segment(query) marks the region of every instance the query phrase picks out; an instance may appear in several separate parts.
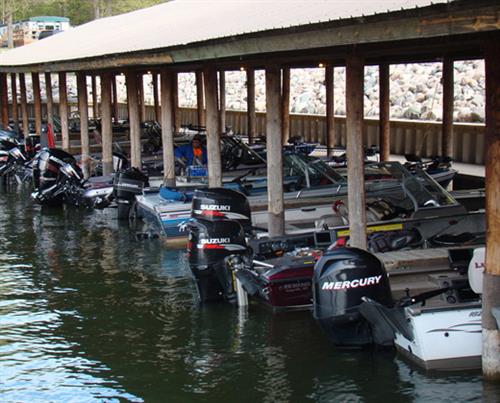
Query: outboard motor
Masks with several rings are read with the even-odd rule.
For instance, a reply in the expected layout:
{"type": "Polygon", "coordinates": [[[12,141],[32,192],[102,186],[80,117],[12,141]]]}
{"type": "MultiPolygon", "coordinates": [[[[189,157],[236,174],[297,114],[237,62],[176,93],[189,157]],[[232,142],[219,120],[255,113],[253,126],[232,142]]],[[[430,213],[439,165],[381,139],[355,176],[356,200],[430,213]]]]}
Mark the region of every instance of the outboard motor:
{"type": "Polygon", "coordinates": [[[242,193],[231,189],[221,188],[210,188],[208,189],[196,190],[193,197],[191,217],[200,220],[208,220],[212,221],[227,220],[237,220],[243,226],[245,230],[250,229],[251,225],[251,212],[248,200],[242,193]]]}
{"type": "Polygon", "coordinates": [[[388,307],[393,305],[392,297],[387,274],[381,261],[370,252],[356,248],[338,248],[327,252],[319,259],[315,266],[313,278],[313,314],[330,339],[336,346],[351,347],[360,347],[373,344],[372,331],[369,324],[360,313],[359,308],[363,301],[362,297],[366,297],[388,307]]]}
{"type": "Polygon", "coordinates": [[[113,193],[118,207],[117,209],[118,219],[124,220],[129,218],[130,210],[133,204],[136,195],[142,194],[143,188],[149,186],[149,182],[148,177],[137,168],[132,167],[116,172],[113,183],[113,193]]]}
{"type": "Polygon", "coordinates": [[[33,199],[41,204],[60,205],[64,202],[64,187],[66,180],[60,183],[61,173],[61,169],[67,164],[71,166],[77,174],[79,180],[82,176],[81,172],[77,166],[75,158],[70,154],[62,150],[53,148],[55,149],[44,149],[37,154],[34,159],[32,164],[33,172],[33,183],[36,190],[32,194],[33,199]]]}
{"type": "Polygon", "coordinates": [[[251,222],[250,208],[248,201],[244,195],[234,190],[221,188],[210,188],[212,189],[196,190],[192,202],[192,219],[189,224],[188,245],[188,252],[190,268],[196,280],[201,302],[231,300],[235,299],[235,290],[232,272],[227,269],[225,263],[225,258],[231,255],[246,255],[248,251],[245,236],[245,228],[250,228],[251,222]]]}
{"type": "Polygon", "coordinates": [[[243,255],[247,253],[247,249],[243,227],[239,222],[231,220],[214,221],[202,220],[195,220],[189,224],[188,247],[188,259],[191,270],[195,278],[201,302],[208,302],[234,299],[235,289],[231,273],[226,269],[225,262],[226,257],[237,254],[243,255]]]}

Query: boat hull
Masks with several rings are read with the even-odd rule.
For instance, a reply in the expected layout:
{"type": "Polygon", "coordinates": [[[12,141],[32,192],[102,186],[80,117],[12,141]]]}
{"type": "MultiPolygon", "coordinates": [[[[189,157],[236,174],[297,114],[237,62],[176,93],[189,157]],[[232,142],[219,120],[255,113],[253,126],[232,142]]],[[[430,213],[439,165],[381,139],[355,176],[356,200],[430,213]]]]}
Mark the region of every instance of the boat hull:
{"type": "Polygon", "coordinates": [[[406,309],[406,316],[414,335],[414,341],[407,340],[401,333],[396,333],[395,344],[399,352],[408,359],[427,370],[457,370],[476,369],[481,367],[482,332],[481,327],[481,304],[467,304],[463,306],[448,306],[437,308],[406,309]]]}

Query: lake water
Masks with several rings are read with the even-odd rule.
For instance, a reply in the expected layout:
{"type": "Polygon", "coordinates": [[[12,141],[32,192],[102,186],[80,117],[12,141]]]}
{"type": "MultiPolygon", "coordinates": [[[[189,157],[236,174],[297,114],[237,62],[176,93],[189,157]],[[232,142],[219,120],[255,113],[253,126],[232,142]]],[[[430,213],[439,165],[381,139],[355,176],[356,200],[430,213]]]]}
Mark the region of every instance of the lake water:
{"type": "Polygon", "coordinates": [[[251,305],[247,311],[223,304],[200,306],[183,251],[166,250],[159,239],[137,240],[134,232],[115,220],[116,211],[86,211],[71,209],[44,209],[31,203],[28,190],[4,189],[0,194],[0,402],[66,401],[71,402],[112,401],[153,402],[429,402],[495,401],[500,398],[500,388],[483,383],[480,372],[427,374],[408,364],[393,352],[336,351],[308,312],[274,314],[261,306],[251,305]]]}

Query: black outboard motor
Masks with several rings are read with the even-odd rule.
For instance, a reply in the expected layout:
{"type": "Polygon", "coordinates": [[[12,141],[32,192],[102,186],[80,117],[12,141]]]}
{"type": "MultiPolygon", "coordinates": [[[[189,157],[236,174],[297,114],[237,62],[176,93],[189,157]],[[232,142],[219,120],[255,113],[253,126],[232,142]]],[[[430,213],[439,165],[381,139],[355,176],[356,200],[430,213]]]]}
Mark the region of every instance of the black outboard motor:
{"type": "Polygon", "coordinates": [[[327,252],[319,259],[315,266],[313,278],[313,314],[330,339],[336,346],[345,347],[360,347],[373,344],[373,337],[371,328],[369,324],[360,313],[359,308],[363,301],[362,297],[366,297],[388,307],[393,305],[392,297],[388,278],[383,264],[372,253],[356,248],[339,248],[327,252]]]}
{"type": "Polygon", "coordinates": [[[188,252],[190,268],[196,280],[201,302],[231,300],[235,299],[235,290],[232,273],[226,268],[225,258],[231,255],[246,255],[248,251],[245,236],[245,228],[251,228],[251,219],[249,203],[244,195],[234,190],[219,188],[196,190],[192,202],[192,220],[189,224],[188,245],[188,252]]]}
{"type": "Polygon", "coordinates": [[[196,190],[193,197],[191,217],[196,219],[216,221],[223,220],[237,220],[243,226],[245,230],[250,229],[251,225],[251,212],[249,202],[245,195],[240,192],[231,189],[221,188],[210,188],[208,189],[196,190]]]}
{"type": "Polygon", "coordinates": [[[142,194],[143,188],[149,186],[149,182],[148,177],[137,168],[132,167],[116,172],[113,182],[113,192],[118,207],[117,209],[118,219],[123,220],[128,219],[136,195],[142,194]]]}
{"type": "Polygon", "coordinates": [[[68,178],[61,182],[61,169],[67,165],[71,166],[71,172],[74,172],[75,180],[80,181],[83,176],[77,164],[75,159],[71,154],[59,149],[44,149],[35,156],[32,164],[33,172],[33,183],[36,191],[31,194],[34,200],[41,204],[50,205],[61,205],[64,200],[64,193],[68,178]]]}
{"type": "Polygon", "coordinates": [[[21,150],[21,146],[16,139],[7,136],[0,133],[0,176],[5,176],[15,170],[18,165],[23,165],[27,160],[21,150]]]}
{"type": "Polygon", "coordinates": [[[188,247],[188,258],[191,270],[195,278],[201,302],[209,302],[227,300],[233,300],[235,289],[232,276],[226,268],[224,259],[228,256],[238,254],[243,255],[247,253],[244,229],[239,222],[232,220],[213,221],[203,220],[195,220],[189,224],[188,247]]]}

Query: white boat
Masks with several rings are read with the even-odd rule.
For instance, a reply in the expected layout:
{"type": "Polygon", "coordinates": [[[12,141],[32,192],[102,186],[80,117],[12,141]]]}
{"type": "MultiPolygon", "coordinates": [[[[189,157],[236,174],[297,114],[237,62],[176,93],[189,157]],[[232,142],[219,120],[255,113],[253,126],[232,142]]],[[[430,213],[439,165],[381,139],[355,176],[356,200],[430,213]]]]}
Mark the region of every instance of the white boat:
{"type": "MultiPolygon", "coordinates": [[[[411,333],[404,335],[396,330],[394,342],[398,351],[403,355],[427,370],[460,370],[480,368],[481,364],[482,341],[481,306],[480,295],[482,291],[482,275],[484,268],[484,248],[477,248],[468,267],[468,276],[473,294],[461,295],[459,290],[449,290],[439,297],[435,297],[423,306],[410,306],[405,308],[404,313],[411,333]],[[409,334],[414,337],[409,338],[409,334]]],[[[453,281],[464,281],[463,279],[441,276],[439,286],[453,285],[453,281]]]]}

